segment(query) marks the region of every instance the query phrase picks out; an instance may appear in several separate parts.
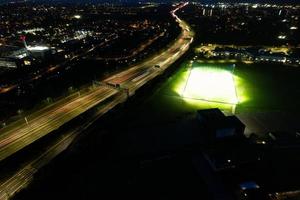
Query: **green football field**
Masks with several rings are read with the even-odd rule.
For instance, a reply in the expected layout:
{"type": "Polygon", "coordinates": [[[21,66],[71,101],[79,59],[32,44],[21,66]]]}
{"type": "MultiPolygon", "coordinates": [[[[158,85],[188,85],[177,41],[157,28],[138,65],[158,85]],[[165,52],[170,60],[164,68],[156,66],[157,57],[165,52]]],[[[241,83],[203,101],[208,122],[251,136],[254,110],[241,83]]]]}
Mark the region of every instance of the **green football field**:
{"type": "Polygon", "coordinates": [[[175,73],[158,88],[148,101],[148,106],[152,109],[160,110],[160,112],[168,113],[172,115],[181,113],[192,112],[198,109],[215,108],[219,108],[224,111],[230,113],[242,113],[259,112],[279,110],[286,111],[295,111],[300,110],[300,71],[298,68],[282,66],[277,66],[268,64],[247,64],[237,63],[233,66],[232,62],[228,63],[224,62],[186,61],[181,66],[175,73]]]}
{"type": "Polygon", "coordinates": [[[236,104],[239,102],[236,91],[235,84],[234,75],[234,71],[235,65],[221,66],[216,65],[200,64],[194,61],[190,66],[188,74],[184,81],[181,84],[185,85],[182,90],[177,92],[184,98],[214,102],[217,102],[227,104],[236,104]]]}

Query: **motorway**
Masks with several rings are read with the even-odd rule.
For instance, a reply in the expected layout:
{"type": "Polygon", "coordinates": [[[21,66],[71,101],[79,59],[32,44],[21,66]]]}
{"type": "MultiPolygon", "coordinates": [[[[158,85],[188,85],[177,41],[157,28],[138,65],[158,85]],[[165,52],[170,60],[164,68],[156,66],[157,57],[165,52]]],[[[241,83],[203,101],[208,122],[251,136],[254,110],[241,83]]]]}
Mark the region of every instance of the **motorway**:
{"type": "Polygon", "coordinates": [[[71,100],[71,101],[56,103],[49,108],[45,110],[39,111],[38,115],[35,113],[27,117],[27,124],[26,122],[13,128],[9,130],[5,129],[1,130],[0,139],[0,160],[2,160],[14,153],[49,133],[54,131],[64,124],[98,104],[117,93],[119,92],[115,89],[104,87],[97,87],[97,88],[83,95],[71,100]]]}
{"type": "Polygon", "coordinates": [[[174,44],[171,45],[168,49],[164,51],[160,54],[140,64],[129,69],[112,76],[104,80],[104,82],[114,85],[118,84],[123,88],[129,89],[130,93],[132,93],[153,78],[160,74],[173,63],[179,58],[188,50],[190,45],[193,41],[194,33],[191,31],[189,26],[175,15],[175,12],[181,8],[187,5],[187,3],[178,7],[171,12],[172,16],[178,21],[181,28],[183,29],[181,34],[174,44]],[[155,67],[157,65],[160,67],[155,67]]]}
{"type": "Polygon", "coordinates": [[[7,200],[14,196],[17,193],[30,184],[33,179],[35,173],[62,152],[66,150],[69,146],[76,138],[79,134],[83,132],[99,118],[107,112],[114,107],[121,101],[126,100],[126,94],[119,94],[121,95],[116,95],[115,100],[107,103],[101,108],[84,123],[66,132],[58,138],[45,148],[47,150],[41,152],[36,155],[26,163],[19,169],[11,175],[7,176],[7,177],[0,180],[0,200],[7,200]]]}
{"type": "Polygon", "coordinates": [[[171,13],[182,29],[182,32],[173,44],[169,46],[160,54],[146,60],[141,64],[131,67],[108,78],[100,82],[104,83],[94,87],[87,92],[78,95],[78,97],[60,101],[54,103],[48,107],[35,112],[30,115],[24,120],[17,121],[0,130],[0,161],[4,159],[18,151],[42,137],[52,132],[76,117],[111,97],[119,93],[123,93],[125,91],[118,88],[108,87],[105,85],[114,85],[118,84],[122,88],[127,90],[129,95],[133,95],[136,90],[161,73],[177,60],[188,50],[190,45],[193,41],[193,37],[194,33],[191,31],[189,26],[176,15],[176,11],[187,5],[187,2],[176,7],[171,13]]]}

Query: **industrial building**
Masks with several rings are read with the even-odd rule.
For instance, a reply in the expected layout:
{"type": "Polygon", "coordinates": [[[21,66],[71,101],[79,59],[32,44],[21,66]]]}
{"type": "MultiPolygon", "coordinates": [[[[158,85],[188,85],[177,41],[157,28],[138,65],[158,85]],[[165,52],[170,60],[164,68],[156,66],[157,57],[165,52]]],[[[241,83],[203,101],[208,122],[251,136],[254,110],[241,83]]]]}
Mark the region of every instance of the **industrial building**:
{"type": "Polygon", "coordinates": [[[8,46],[1,46],[0,49],[0,65],[1,71],[8,69],[18,69],[33,65],[35,61],[42,60],[48,58],[53,54],[53,50],[51,48],[44,46],[30,46],[22,47],[14,46],[10,46],[6,45],[8,46]]]}
{"type": "Polygon", "coordinates": [[[17,46],[1,46],[0,51],[0,68],[5,69],[9,68],[12,69],[16,68],[20,68],[27,65],[31,65],[32,58],[31,60],[30,55],[26,48],[22,48],[17,46]]]}

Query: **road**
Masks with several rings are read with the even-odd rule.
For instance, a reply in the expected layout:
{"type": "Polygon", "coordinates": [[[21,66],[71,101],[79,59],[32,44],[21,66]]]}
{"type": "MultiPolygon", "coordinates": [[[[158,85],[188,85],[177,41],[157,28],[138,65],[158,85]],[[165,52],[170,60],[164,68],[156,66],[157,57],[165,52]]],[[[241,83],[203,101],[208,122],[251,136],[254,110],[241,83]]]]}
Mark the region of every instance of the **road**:
{"type": "Polygon", "coordinates": [[[153,78],[159,74],[160,74],[172,64],[179,58],[188,50],[190,45],[193,41],[194,33],[191,31],[189,26],[175,15],[176,11],[187,5],[187,3],[185,3],[175,9],[171,12],[172,16],[178,21],[181,28],[183,29],[181,34],[174,44],[160,54],[140,64],[129,69],[112,76],[104,80],[104,82],[109,83],[113,85],[119,84],[123,88],[129,89],[131,93],[132,92],[139,88],[153,78]],[[154,67],[158,65],[161,67],[154,67]]]}
{"type": "Polygon", "coordinates": [[[119,103],[119,101],[126,101],[126,95],[122,94],[115,97],[115,101],[109,102],[103,107],[100,109],[85,123],[68,131],[54,141],[47,147],[45,151],[40,153],[19,169],[12,175],[0,181],[0,200],[7,200],[14,196],[17,193],[30,184],[33,179],[35,173],[62,152],[67,149],[77,136],[85,130],[92,124],[100,117],[111,109],[119,103]]]}
{"type": "Polygon", "coordinates": [[[27,118],[27,124],[26,122],[16,127],[6,131],[6,129],[1,130],[0,139],[0,159],[2,160],[21,149],[49,133],[54,131],[67,122],[73,119],[91,108],[117,93],[119,92],[115,89],[104,87],[99,87],[89,92],[70,101],[55,104],[43,112],[39,112],[39,115],[29,115],[27,118]]]}
{"type": "Polygon", "coordinates": [[[160,74],[179,58],[188,50],[190,45],[193,41],[193,33],[188,25],[176,16],[175,12],[188,4],[188,3],[178,5],[171,13],[182,29],[182,32],[175,42],[164,50],[162,53],[146,60],[140,64],[118,73],[102,81],[104,85],[95,86],[95,87],[75,98],[57,102],[46,108],[35,112],[30,115],[24,120],[17,121],[0,130],[0,161],[4,159],[18,151],[42,137],[52,132],[71,120],[95,106],[116,94],[125,92],[116,88],[104,86],[106,83],[113,84],[118,84],[129,92],[131,96],[134,92],[156,76],[160,74]]]}

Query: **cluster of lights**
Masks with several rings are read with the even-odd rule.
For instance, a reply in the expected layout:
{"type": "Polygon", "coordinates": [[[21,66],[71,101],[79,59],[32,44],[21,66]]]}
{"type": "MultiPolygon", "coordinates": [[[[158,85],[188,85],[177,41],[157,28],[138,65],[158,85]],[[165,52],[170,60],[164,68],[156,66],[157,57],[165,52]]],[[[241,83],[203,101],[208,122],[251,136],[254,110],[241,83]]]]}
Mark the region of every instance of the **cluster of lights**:
{"type": "Polygon", "coordinates": [[[16,56],[16,57],[20,59],[24,58],[28,56],[27,53],[23,53],[16,56]]]}
{"type": "Polygon", "coordinates": [[[286,39],[286,36],[284,35],[280,35],[279,34],[278,39],[283,39],[281,40],[286,39]]]}
{"type": "Polygon", "coordinates": [[[93,32],[88,30],[82,30],[78,31],[75,31],[74,36],[72,37],[65,38],[62,40],[60,41],[63,43],[65,43],[69,41],[74,39],[77,40],[81,40],[87,37],[88,36],[93,34],[93,32]]]}
{"type": "Polygon", "coordinates": [[[28,33],[35,34],[35,32],[39,32],[44,31],[46,30],[43,28],[32,28],[34,29],[29,29],[20,31],[18,32],[19,34],[24,33],[28,33]]]}
{"type": "Polygon", "coordinates": [[[28,45],[27,50],[32,51],[44,51],[49,49],[49,47],[45,46],[29,46],[28,45]]]}
{"type": "Polygon", "coordinates": [[[74,15],[73,17],[76,19],[81,19],[81,15],[74,15]]]}

